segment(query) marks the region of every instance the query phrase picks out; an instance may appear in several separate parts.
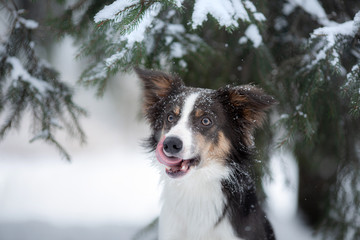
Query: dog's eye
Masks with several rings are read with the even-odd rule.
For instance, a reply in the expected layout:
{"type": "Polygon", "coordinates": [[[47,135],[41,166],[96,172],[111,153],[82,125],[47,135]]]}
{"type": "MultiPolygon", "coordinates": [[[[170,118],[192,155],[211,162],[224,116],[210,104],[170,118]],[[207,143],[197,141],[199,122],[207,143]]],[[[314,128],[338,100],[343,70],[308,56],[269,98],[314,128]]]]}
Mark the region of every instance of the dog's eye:
{"type": "Polygon", "coordinates": [[[205,126],[209,126],[213,123],[212,122],[209,118],[205,117],[201,120],[201,123],[205,126]]]}
{"type": "Polygon", "coordinates": [[[168,122],[170,122],[170,123],[174,121],[174,115],[173,114],[169,114],[167,118],[168,122]]]}

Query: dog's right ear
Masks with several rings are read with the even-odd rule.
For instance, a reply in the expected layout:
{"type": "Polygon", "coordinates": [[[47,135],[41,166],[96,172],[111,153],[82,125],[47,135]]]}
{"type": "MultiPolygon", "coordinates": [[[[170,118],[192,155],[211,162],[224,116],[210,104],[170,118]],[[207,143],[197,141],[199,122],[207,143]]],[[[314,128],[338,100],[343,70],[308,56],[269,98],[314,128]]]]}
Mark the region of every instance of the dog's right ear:
{"type": "Polygon", "coordinates": [[[143,69],[137,67],[133,68],[143,83],[144,89],[144,107],[145,113],[158,102],[162,99],[170,95],[175,89],[179,89],[184,85],[182,81],[179,77],[170,75],[160,71],[156,71],[143,69]]]}

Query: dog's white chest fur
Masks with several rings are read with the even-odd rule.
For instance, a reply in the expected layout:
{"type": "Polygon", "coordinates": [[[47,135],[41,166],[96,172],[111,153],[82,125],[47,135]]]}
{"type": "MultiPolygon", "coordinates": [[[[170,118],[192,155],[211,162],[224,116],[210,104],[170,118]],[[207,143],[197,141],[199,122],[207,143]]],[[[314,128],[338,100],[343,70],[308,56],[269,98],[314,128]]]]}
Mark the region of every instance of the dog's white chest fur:
{"type": "Polygon", "coordinates": [[[226,200],[222,192],[221,180],[224,176],[224,167],[218,166],[209,166],[197,170],[195,174],[190,174],[180,181],[170,179],[166,176],[163,176],[164,183],[164,187],[162,196],[163,204],[159,222],[159,240],[219,240],[224,239],[231,240],[240,239],[235,236],[232,228],[227,218],[221,219],[223,213],[226,200]]]}

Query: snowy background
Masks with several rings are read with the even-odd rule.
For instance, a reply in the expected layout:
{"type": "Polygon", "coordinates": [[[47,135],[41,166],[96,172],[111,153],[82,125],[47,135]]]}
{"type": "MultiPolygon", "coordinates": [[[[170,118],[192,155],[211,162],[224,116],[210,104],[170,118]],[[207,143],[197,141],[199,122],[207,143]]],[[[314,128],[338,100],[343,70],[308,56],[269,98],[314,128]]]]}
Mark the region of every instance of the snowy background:
{"type": "MultiPolygon", "coordinates": [[[[11,132],[5,140],[0,143],[0,240],[37,240],[84,239],[88,240],[105,239],[131,239],[135,232],[155,218],[159,212],[159,202],[160,188],[156,171],[150,165],[150,156],[141,146],[141,142],[150,132],[140,115],[141,97],[140,86],[137,78],[132,74],[111,82],[108,90],[103,98],[97,99],[91,90],[77,89],[76,102],[87,109],[91,115],[81,121],[88,138],[88,143],[81,147],[77,141],[63,135],[62,142],[73,158],[71,163],[62,160],[54,148],[40,142],[28,143],[30,136],[26,119],[22,122],[20,131],[11,132]]],[[[285,152],[279,152],[271,161],[274,180],[264,184],[268,196],[267,211],[275,229],[278,239],[313,239],[310,232],[302,222],[296,210],[297,188],[297,168],[292,156],[285,152]]],[[[75,49],[72,45],[71,39],[67,38],[54,48],[50,55],[54,57],[51,62],[61,72],[62,78],[72,85],[77,80],[82,69],[81,63],[74,60],[75,49]]]]}

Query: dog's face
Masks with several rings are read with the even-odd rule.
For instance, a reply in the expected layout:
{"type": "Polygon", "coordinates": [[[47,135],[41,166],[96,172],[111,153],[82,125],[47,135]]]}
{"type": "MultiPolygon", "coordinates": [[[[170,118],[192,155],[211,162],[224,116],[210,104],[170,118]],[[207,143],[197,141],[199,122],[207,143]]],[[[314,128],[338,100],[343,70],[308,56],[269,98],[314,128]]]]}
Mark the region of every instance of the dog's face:
{"type": "Polygon", "coordinates": [[[276,102],[273,98],[265,94],[259,89],[249,85],[234,87],[227,87],[216,90],[186,87],[179,78],[161,72],[137,69],[135,70],[144,83],[144,109],[146,117],[150,123],[153,132],[151,140],[158,161],[169,177],[174,178],[182,178],[187,175],[193,174],[199,170],[225,167],[231,160],[231,154],[237,150],[251,148],[253,144],[252,135],[254,128],[262,124],[264,117],[264,110],[276,102]]]}

